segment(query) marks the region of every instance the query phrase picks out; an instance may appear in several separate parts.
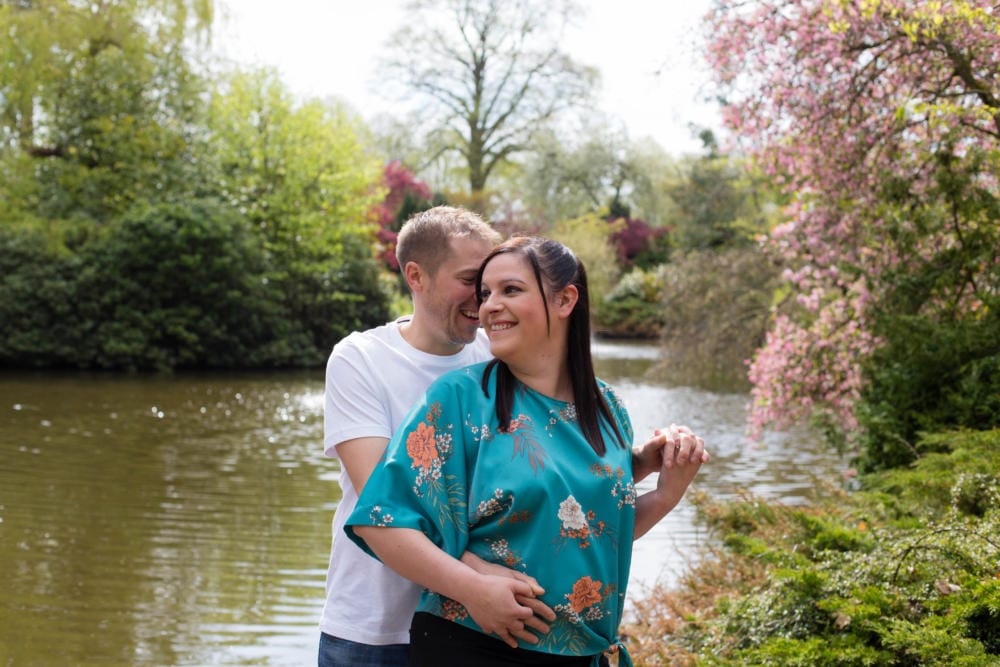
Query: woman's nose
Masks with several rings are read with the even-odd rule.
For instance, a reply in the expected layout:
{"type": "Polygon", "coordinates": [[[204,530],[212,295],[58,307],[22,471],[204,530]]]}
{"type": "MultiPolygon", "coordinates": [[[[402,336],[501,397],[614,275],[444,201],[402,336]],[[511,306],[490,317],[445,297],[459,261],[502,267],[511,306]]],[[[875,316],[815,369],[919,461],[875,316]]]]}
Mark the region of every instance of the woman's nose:
{"type": "Polygon", "coordinates": [[[497,302],[495,298],[493,293],[489,293],[482,301],[480,307],[489,310],[495,310],[497,307],[497,302]]]}

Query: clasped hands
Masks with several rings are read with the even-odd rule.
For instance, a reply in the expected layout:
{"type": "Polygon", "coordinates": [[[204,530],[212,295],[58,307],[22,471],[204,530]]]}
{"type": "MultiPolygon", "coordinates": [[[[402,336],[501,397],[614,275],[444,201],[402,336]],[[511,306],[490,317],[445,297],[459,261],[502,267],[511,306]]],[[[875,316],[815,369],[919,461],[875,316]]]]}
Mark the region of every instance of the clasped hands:
{"type": "MultiPolygon", "coordinates": [[[[461,560],[479,574],[475,588],[461,601],[477,624],[488,634],[494,634],[511,647],[517,647],[517,639],[533,645],[539,642],[538,635],[548,633],[549,623],[555,620],[555,612],[539,598],[545,591],[534,578],[524,573],[485,561],[466,551],[461,560]]],[[[705,451],[703,439],[693,434],[689,428],[672,424],[667,428],[658,428],[646,442],[634,448],[632,455],[633,477],[636,482],[654,472],[660,472],[655,493],[660,496],[666,513],[677,504],[702,465],[710,460],[710,455],[705,451]]]]}

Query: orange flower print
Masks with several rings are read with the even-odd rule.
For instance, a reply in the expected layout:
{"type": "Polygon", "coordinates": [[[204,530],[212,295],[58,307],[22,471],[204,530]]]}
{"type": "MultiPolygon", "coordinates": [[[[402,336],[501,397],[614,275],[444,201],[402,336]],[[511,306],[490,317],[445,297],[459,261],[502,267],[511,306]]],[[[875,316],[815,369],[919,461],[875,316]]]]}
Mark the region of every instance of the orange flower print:
{"type": "Polygon", "coordinates": [[[467,609],[460,603],[449,598],[442,597],[442,613],[443,617],[451,621],[456,621],[468,618],[469,615],[467,609]]]}
{"type": "Polygon", "coordinates": [[[595,581],[589,576],[584,576],[574,583],[572,593],[567,596],[569,602],[572,610],[578,614],[582,612],[588,607],[601,601],[602,582],[595,581]]]}
{"type": "Polygon", "coordinates": [[[418,423],[417,430],[408,434],[406,442],[406,450],[412,461],[411,467],[416,468],[418,467],[425,471],[429,470],[438,456],[434,438],[435,432],[434,426],[423,423],[418,423]]]}

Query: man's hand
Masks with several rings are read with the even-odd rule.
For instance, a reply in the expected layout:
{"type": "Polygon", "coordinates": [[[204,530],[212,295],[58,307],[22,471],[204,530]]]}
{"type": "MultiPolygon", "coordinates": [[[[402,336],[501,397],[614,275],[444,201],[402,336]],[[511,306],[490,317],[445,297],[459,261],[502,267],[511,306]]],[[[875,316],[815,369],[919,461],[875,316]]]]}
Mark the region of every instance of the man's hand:
{"type": "Polygon", "coordinates": [[[512,636],[532,644],[537,643],[539,638],[534,633],[548,633],[550,628],[542,619],[554,621],[556,616],[555,612],[538,597],[544,593],[544,589],[540,586],[535,578],[521,572],[493,563],[488,562],[469,552],[465,552],[462,556],[461,561],[479,573],[485,575],[511,578],[526,584],[530,587],[531,596],[515,595],[516,601],[532,610],[533,615],[529,618],[521,620],[523,626],[518,629],[516,621],[508,627],[512,636]]]}
{"type": "Polygon", "coordinates": [[[519,601],[533,597],[533,591],[530,584],[510,576],[477,575],[473,586],[463,590],[463,598],[458,600],[466,609],[478,625],[488,634],[494,634],[511,647],[516,648],[518,638],[533,644],[538,642],[538,637],[527,629],[531,627],[548,633],[548,626],[536,618],[531,607],[524,605],[519,601]]]}
{"type": "Polygon", "coordinates": [[[702,456],[701,463],[708,462],[704,449],[704,442],[693,434],[689,428],[672,424],[668,427],[655,429],[652,436],[642,444],[632,448],[632,463],[633,481],[638,482],[651,474],[659,472],[663,466],[672,467],[680,463],[694,462],[697,456],[702,456]]]}

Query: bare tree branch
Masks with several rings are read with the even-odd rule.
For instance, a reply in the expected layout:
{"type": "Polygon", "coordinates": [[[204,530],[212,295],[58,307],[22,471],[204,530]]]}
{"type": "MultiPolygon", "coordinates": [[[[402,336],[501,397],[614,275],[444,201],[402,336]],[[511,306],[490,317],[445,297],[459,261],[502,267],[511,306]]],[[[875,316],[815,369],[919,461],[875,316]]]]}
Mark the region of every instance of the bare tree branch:
{"type": "Polygon", "coordinates": [[[482,192],[494,167],[530,146],[532,138],[549,121],[570,108],[586,103],[597,79],[594,70],[579,65],[560,50],[560,35],[578,10],[570,0],[555,3],[544,0],[422,0],[409,5],[408,27],[393,35],[382,70],[386,78],[400,86],[410,104],[425,103],[427,131],[433,131],[437,137],[448,136],[450,145],[440,147],[440,151],[454,150],[465,158],[470,189],[474,195],[482,192]]]}

